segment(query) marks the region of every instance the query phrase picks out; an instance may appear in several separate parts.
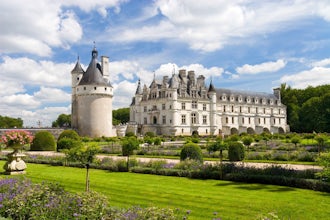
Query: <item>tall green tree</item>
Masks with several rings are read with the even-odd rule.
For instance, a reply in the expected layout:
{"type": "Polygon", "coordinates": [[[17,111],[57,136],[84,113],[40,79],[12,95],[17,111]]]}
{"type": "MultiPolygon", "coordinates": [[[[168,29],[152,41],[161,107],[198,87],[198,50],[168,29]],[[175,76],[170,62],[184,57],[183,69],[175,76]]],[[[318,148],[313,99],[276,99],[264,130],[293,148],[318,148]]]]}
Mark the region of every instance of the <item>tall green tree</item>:
{"type": "Polygon", "coordinates": [[[23,126],[23,120],[20,118],[14,118],[6,116],[1,116],[0,114],[0,128],[22,128],[23,126]]]}
{"type": "Polygon", "coordinates": [[[66,159],[69,161],[75,161],[79,162],[84,166],[86,167],[86,186],[85,188],[88,193],[90,187],[89,182],[90,182],[89,178],[89,174],[90,164],[92,164],[96,158],[97,153],[100,151],[100,147],[96,144],[90,144],[92,145],[78,146],[64,151],[66,156],[66,159]]]}
{"type": "Polygon", "coordinates": [[[127,156],[127,171],[129,171],[129,163],[130,155],[133,155],[135,149],[136,151],[139,147],[139,142],[136,137],[132,136],[130,137],[125,137],[122,141],[122,152],[123,156],[127,156]]]}
{"type": "Polygon", "coordinates": [[[64,127],[67,128],[71,127],[71,115],[69,114],[60,114],[56,120],[52,122],[52,127],[62,127],[60,128],[64,127]]]}
{"type": "Polygon", "coordinates": [[[121,123],[123,124],[128,122],[129,120],[130,111],[129,108],[120,108],[116,110],[114,110],[112,111],[113,115],[113,125],[117,125],[121,123]]]}

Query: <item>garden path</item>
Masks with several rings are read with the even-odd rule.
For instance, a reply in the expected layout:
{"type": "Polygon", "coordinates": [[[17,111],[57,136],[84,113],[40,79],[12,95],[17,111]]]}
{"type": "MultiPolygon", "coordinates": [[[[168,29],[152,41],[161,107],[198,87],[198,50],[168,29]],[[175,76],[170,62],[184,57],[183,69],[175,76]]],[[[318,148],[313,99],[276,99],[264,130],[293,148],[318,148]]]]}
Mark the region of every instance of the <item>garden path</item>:
{"type": "MultiPolygon", "coordinates": [[[[262,168],[266,168],[271,166],[276,165],[286,168],[296,170],[305,170],[309,169],[316,170],[322,170],[322,167],[315,165],[292,164],[287,164],[269,163],[265,163],[245,162],[234,162],[237,164],[242,166],[253,167],[262,168]]],[[[53,156],[64,156],[64,154],[62,153],[50,151],[27,151],[29,152],[24,152],[28,155],[34,155],[53,156]]],[[[142,162],[146,162],[160,160],[164,160],[168,163],[172,163],[175,164],[180,162],[180,160],[176,159],[172,159],[152,158],[136,157],[137,160],[142,162]]],[[[111,158],[115,160],[124,159],[127,157],[123,156],[118,156],[102,155],[98,155],[96,156],[100,159],[107,157],[111,158]]],[[[205,164],[210,163],[217,163],[220,161],[204,161],[205,164]]],[[[228,163],[230,162],[224,161],[224,163],[228,163]]],[[[4,151],[1,152],[4,153],[4,151]]]]}

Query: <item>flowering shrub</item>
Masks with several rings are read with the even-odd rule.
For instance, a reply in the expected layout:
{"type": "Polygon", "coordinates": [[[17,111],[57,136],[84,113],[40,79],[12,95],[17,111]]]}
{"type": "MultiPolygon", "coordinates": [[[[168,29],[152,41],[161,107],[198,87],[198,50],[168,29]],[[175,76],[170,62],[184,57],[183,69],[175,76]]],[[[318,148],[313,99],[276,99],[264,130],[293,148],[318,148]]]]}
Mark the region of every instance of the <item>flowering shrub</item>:
{"type": "Polygon", "coordinates": [[[146,208],[133,207],[128,209],[122,209],[111,208],[108,204],[107,198],[96,192],[86,192],[79,194],[75,194],[67,192],[59,185],[51,183],[34,184],[29,179],[0,179],[0,216],[10,219],[19,219],[23,220],[28,219],[52,219],[56,220],[69,219],[79,220],[94,219],[100,219],[133,220],[140,220],[149,219],[160,220],[183,219],[176,216],[181,212],[170,209],[152,207],[146,208]]]}
{"type": "Polygon", "coordinates": [[[32,143],[33,137],[30,132],[23,130],[14,130],[12,131],[7,131],[1,138],[1,143],[5,144],[8,147],[19,145],[23,146],[23,145],[32,143]]]}

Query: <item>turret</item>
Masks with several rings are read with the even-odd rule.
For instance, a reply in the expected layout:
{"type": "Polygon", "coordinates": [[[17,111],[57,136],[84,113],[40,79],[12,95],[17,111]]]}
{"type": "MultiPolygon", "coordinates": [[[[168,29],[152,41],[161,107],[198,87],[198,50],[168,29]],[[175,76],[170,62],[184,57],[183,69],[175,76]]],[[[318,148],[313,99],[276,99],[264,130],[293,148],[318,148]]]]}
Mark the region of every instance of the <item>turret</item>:
{"type": "Polygon", "coordinates": [[[281,97],[280,88],[274,88],[273,91],[274,96],[279,100],[279,103],[281,103],[281,97]]]}

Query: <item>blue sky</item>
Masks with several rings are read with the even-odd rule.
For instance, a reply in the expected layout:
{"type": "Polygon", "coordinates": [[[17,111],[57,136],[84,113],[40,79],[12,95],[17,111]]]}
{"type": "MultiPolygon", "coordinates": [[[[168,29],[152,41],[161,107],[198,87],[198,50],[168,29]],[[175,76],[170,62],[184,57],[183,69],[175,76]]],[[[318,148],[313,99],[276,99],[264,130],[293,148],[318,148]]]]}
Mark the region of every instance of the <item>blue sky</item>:
{"type": "Polygon", "coordinates": [[[24,4],[19,0],[0,2],[0,115],[23,118],[25,126],[37,126],[39,120],[42,126],[48,126],[62,113],[69,114],[71,110],[71,73],[78,56],[85,69],[89,62],[94,40],[100,55],[104,55],[110,57],[110,77],[114,90],[113,105],[115,109],[129,106],[139,78],[143,84],[149,85],[155,72],[157,80],[180,69],[195,70],[197,75],[205,75],[208,86],[211,76],[216,87],[271,93],[273,88],[285,83],[294,88],[302,88],[330,83],[330,0],[311,1],[307,0],[280,0],[274,1],[234,0],[230,1],[222,0],[205,1],[199,0],[96,0],[92,1],[88,0],[25,0],[24,4]]]}

